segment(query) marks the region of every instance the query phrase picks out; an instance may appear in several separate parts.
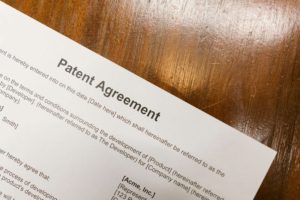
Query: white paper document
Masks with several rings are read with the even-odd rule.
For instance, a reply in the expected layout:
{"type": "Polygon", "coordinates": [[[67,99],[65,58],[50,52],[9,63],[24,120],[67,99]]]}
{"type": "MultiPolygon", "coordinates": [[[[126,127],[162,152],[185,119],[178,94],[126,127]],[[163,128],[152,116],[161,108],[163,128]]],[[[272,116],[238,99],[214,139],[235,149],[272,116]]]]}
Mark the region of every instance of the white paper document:
{"type": "Polygon", "coordinates": [[[275,156],[276,152],[183,101],[69,39],[3,3],[0,3],[0,199],[11,200],[249,200],[253,199],[267,172],[275,156]]]}

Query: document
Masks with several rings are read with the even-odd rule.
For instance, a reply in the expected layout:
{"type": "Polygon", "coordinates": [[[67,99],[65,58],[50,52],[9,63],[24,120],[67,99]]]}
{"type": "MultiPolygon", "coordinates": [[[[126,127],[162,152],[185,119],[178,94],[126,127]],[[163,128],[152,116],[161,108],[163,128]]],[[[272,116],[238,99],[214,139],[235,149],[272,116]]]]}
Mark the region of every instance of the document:
{"type": "Polygon", "coordinates": [[[0,199],[11,200],[249,200],[253,199],[267,172],[275,156],[276,152],[161,89],[38,22],[3,3],[0,4],[0,199]]]}

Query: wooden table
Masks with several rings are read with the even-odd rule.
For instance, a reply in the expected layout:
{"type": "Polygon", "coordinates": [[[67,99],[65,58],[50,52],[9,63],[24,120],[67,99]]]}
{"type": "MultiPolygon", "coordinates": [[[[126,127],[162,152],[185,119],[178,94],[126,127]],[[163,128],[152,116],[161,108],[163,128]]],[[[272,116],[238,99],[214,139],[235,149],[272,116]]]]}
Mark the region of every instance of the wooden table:
{"type": "Polygon", "coordinates": [[[255,200],[300,200],[300,117],[299,113],[300,95],[300,0],[294,0],[142,0],[86,0],[82,1],[60,0],[3,0],[7,3],[76,41],[173,94],[276,150],[278,154],[255,200]]]}

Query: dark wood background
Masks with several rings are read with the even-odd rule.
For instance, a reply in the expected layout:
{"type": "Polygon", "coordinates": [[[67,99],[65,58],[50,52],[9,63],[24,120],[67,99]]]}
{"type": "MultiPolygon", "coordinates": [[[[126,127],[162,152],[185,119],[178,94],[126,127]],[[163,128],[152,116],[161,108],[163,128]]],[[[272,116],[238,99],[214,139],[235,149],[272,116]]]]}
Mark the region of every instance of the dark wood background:
{"type": "Polygon", "coordinates": [[[261,142],[278,151],[278,154],[255,200],[300,200],[300,117],[299,113],[300,95],[300,0],[294,0],[111,0],[86,0],[82,1],[62,0],[3,0],[5,2],[105,57],[188,102],[261,142]]]}

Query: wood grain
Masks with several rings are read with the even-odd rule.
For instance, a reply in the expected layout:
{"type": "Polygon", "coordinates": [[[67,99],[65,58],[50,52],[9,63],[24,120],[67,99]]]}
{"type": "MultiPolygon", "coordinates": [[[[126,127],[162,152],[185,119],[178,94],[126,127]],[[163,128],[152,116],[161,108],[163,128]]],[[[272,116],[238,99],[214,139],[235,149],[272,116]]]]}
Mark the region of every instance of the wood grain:
{"type": "Polygon", "coordinates": [[[88,0],[82,1],[60,0],[3,0],[5,2],[96,52],[175,95],[278,151],[278,154],[255,200],[300,200],[300,117],[299,113],[300,95],[300,0],[190,0],[88,0]]]}

